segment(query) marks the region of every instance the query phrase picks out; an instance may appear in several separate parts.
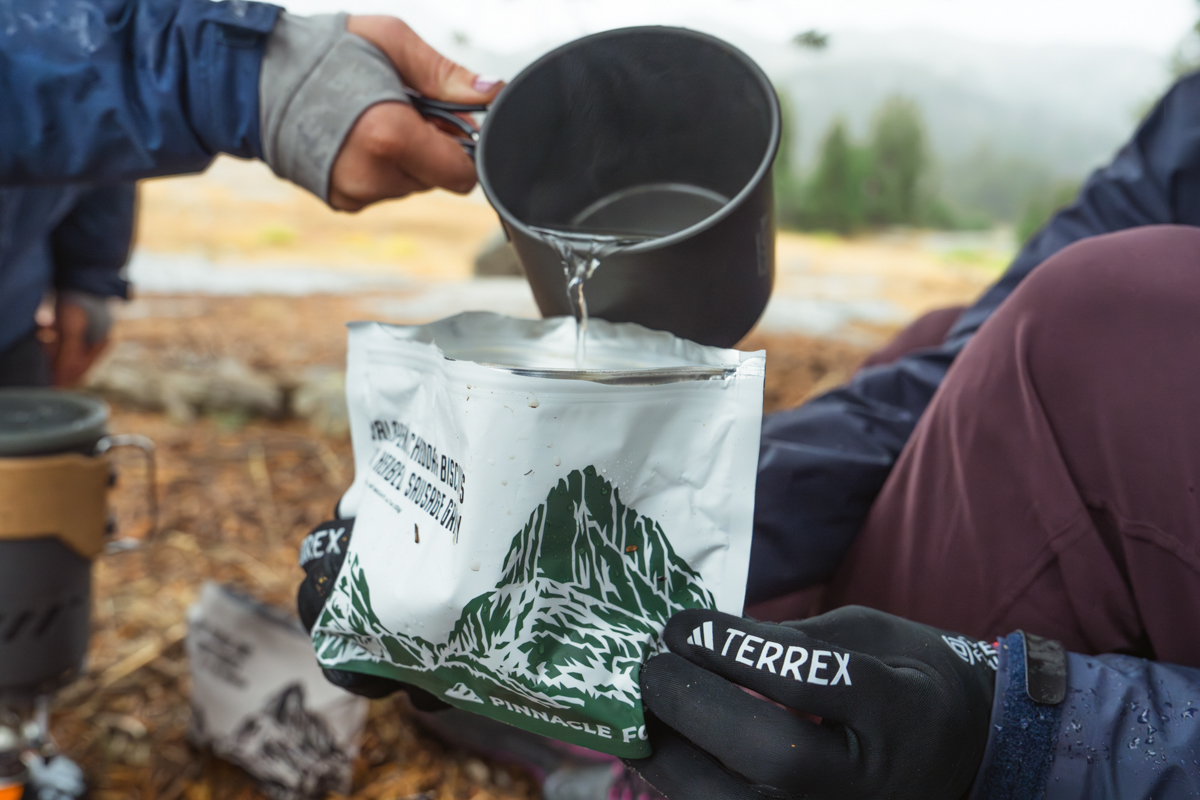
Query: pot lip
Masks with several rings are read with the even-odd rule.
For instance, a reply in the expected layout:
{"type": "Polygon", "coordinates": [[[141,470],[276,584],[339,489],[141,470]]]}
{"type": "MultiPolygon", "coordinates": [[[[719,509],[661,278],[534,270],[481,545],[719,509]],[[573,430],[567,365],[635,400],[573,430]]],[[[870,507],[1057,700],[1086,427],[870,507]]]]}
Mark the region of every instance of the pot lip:
{"type": "Polygon", "coordinates": [[[505,224],[512,226],[531,239],[539,238],[496,197],[486,170],[487,137],[494,111],[503,105],[509,89],[518,85],[544,64],[585,42],[646,33],[667,33],[703,41],[724,51],[740,61],[755,78],[767,99],[770,129],[768,142],[758,168],[737,194],[715,213],[680,231],[629,247],[624,253],[641,253],[667,247],[690,238],[714,226],[733,214],[769,175],[781,141],[781,111],[778,97],[770,80],[759,64],[743,51],[725,40],[703,32],[684,27],[647,25],[611,29],[573,40],[546,53],[524,68],[508,85],[495,100],[481,130],[476,160],[478,181],[489,202],[505,224]]]}
{"type": "Polygon", "coordinates": [[[52,455],[81,446],[89,446],[105,435],[110,413],[109,405],[98,398],[81,393],[50,388],[2,388],[0,392],[0,411],[48,406],[56,407],[72,414],[71,418],[53,421],[42,427],[29,430],[15,430],[9,425],[0,431],[0,460],[33,456],[52,455]]]}

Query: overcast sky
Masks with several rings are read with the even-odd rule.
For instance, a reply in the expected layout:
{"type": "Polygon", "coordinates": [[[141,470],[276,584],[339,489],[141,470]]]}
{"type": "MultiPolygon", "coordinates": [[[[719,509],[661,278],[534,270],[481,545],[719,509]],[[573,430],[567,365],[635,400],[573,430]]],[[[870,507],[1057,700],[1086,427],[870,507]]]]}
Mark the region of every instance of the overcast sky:
{"type": "Polygon", "coordinates": [[[783,40],[798,31],[814,28],[833,31],[926,29],[953,33],[971,39],[1021,44],[1126,45],[1167,55],[1200,14],[1196,0],[456,0],[284,0],[285,5],[300,14],[339,9],[362,12],[389,13],[405,18],[432,43],[447,41],[455,30],[467,35],[472,43],[493,51],[508,52],[557,43],[600,30],[634,24],[679,24],[719,34],[733,26],[766,39],[783,40]]]}

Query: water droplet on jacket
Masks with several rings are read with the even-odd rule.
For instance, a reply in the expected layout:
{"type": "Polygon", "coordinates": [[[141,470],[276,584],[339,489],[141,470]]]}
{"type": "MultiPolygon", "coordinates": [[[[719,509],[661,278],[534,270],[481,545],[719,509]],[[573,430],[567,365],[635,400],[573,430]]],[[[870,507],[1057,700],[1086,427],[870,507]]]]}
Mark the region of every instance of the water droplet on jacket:
{"type": "Polygon", "coordinates": [[[1197,710],[1196,708],[1187,708],[1180,713],[1183,718],[1192,718],[1196,714],[1197,710]]]}
{"type": "Polygon", "coordinates": [[[1128,744],[1128,749],[1136,749],[1140,742],[1140,737],[1133,737],[1128,744]]]}
{"type": "Polygon", "coordinates": [[[1149,750],[1145,752],[1148,754],[1146,755],[1153,757],[1157,755],[1156,751],[1149,750]]]}
{"type": "Polygon", "coordinates": [[[1146,740],[1146,744],[1149,745],[1154,743],[1154,737],[1152,736],[1148,736],[1146,740]]]}
{"type": "Polygon", "coordinates": [[[1145,709],[1137,718],[1138,722],[1143,724],[1148,722],[1149,710],[1145,709]]]}

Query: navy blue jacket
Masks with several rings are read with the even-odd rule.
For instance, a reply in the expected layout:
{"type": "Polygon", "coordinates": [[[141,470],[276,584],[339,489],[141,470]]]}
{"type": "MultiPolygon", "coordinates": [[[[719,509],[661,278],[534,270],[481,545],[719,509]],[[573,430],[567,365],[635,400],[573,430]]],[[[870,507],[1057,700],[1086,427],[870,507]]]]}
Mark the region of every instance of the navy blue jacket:
{"type": "Polygon", "coordinates": [[[1057,705],[1042,705],[1031,699],[1027,690],[1023,638],[1019,633],[1005,637],[999,650],[1000,661],[988,745],[970,800],[1192,800],[1200,796],[1200,670],[1119,655],[1086,656],[1068,653],[1066,698],[1057,705]]]}
{"type": "Polygon", "coordinates": [[[201,0],[8,0],[0,3],[0,352],[33,329],[35,309],[48,288],[75,289],[105,296],[125,296],[128,287],[119,274],[127,258],[134,220],[134,180],[143,177],[201,171],[220,153],[260,158],[258,77],[265,40],[279,12],[275,6],[239,1],[217,3],[201,0]]]}
{"type": "Polygon", "coordinates": [[[101,296],[126,296],[127,286],[120,273],[126,261],[133,228],[135,195],[133,183],[105,185],[42,186],[18,188],[0,187],[0,352],[33,331],[36,308],[47,289],[78,290],[101,296]]]}

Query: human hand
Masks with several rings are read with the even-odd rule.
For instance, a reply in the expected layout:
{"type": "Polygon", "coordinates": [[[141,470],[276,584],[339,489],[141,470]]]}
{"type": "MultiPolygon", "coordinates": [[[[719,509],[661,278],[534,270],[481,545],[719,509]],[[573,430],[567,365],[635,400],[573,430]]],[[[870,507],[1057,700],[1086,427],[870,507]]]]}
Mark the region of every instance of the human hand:
{"type": "Polygon", "coordinates": [[[76,386],[107,346],[111,317],[105,298],[74,292],[64,292],[59,294],[56,300],[54,321],[52,325],[49,347],[53,368],[54,386],[63,388],[76,386]]]}
{"type": "MultiPolygon", "coordinates": [[[[333,588],[349,547],[355,520],[351,518],[324,522],[314,528],[302,543],[298,562],[307,575],[297,591],[297,608],[301,622],[310,633],[317,621],[333,588]]],[[[400,690],[406,690],[414,706],[423,711],[438,711],[449,706],[423,690],[391,679],[343,670],[323,669],[324,675],[332,683],[354,694],[373,699],[386,697],[400,690]]]]}
{"type": "MultiPolygon", "coordinates": [[[[474,162],[466,155],[455,138],[421,116],[410,104],[383,101],[367,109],[350,131],[332,166],[328,202],[337,209],[354,211],[380,199],[399,197],[437,187],[460,193],[469,192],[476,183],[474,162]]],[[[503,86],[498,80],[482,77],[447,59],[422,40],[406,23],[391,16],[350,16],[346,30],[372,43],[389,58],[406,85],[431,99],[472,104],[490,104],[503,86]]]]}
{"type": "Polygon", "coordinates": [[[959,800],[967,795],[981,763],[987,740],[997,662],[993,646],[866,608],[846,607],[808,620],[777,625],[756,622],[709,610],[686,610],[672,617],[664,635],[671,652],[653,657],[642,667],[640,680],[654,755],[627,763],[672,800],[704,798],[755,800],[768,798],[930,800],[959,800]]]}

